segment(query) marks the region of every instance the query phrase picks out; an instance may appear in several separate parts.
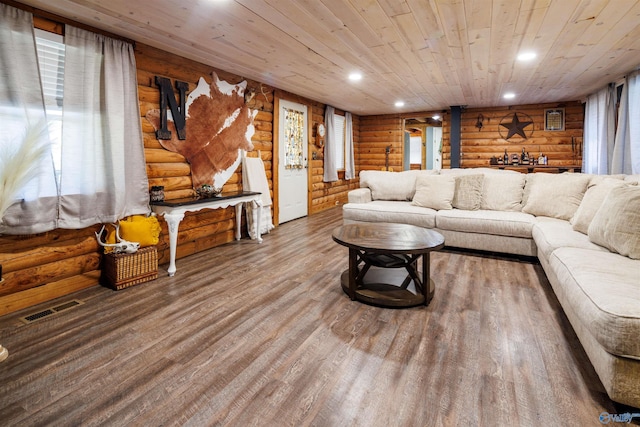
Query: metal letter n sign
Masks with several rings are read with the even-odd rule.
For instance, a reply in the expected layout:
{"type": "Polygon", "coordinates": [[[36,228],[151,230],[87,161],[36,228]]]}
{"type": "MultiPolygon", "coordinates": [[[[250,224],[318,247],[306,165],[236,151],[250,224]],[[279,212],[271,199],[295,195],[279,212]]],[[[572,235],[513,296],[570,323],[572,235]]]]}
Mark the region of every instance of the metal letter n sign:
{"type": "Polygon", "coordinates": [[[179,93],[179,108],[176,102],[170,80],[166,78],[155,76],[155,84],[160,88],[160,127],[157,129],[156,134],[158,140],[171,140],[171,132],[167,126],[167,107],[170,108],[176,130],[180,140],[186,140],[186,124],[185,95],[188,88],[188,83],[180,81],[175,81],[175,86],[179,93]]]}

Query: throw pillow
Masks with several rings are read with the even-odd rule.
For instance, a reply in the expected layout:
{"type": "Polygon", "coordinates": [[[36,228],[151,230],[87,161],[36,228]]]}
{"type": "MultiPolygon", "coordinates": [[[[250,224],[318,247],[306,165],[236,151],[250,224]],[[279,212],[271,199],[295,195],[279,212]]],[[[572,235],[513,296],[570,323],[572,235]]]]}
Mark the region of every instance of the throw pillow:
{"type": "Polygon", "coordinates": [[[578,208],[570,221],[574,230],[581,232],[588,235],[589,226],[594,216],[602,204],[605,198],[613,188],[631,185],[619,179],[606,178],[601,179],[592,180],[595,184],[590,185],[585,194],[578,208]]]}
{"type": "Polygon", "coordinates": [[[593,218],[588,229],[588,236],[591,241],[612,251],[633,259],[640,259],[640,186],[624,186],[611,189],[593,218]]]}
{"type": "Polygon", "coordinates": [[[640,174],[635,174],[631,175],[625,175],[623,179],[628,182],[640,184],[640,174]]]}
{"type": "Polygon", "coordinates": [[[481,204],[484,175],[480,174],[469,175],[465,175],[456,176],[455,181],[455,185],[454,196],[452,201],[452,205],[454,208],[466,210],[478,210],[481,204]]]}
{"type": "Polygon", "coordinates": [[[120,229],[120,237],[128,241],[135,242],[139,242],[141,247],[157,245],[159,241],[159,236],[161,229],[157,217],[153,216],[147,217],[143,215],[134,215],[119,221],[120,229]]]}
{"type": "Polygon", "coordinates": [[[418,177],[416,181],[416,190],[413,198],[412,205],[430,208],[437,210],[441,210],[452,209],[452,202],[455,190],[455,177],[446,175],[427,175],[418,177]]]}
{"type": "Polygon", "coordinates": [[[523,198],[523,207],[522,211],[537,216],[544,216],[567,220],[572,218],[580,204],[591,178],[588,174],[574,173],[553,174],[547,173],[533,173],[527,175],[526,183],[523,198]]]}
{"type": "Polygon", "coordinates": [[[507,174],[485,174],[482,193],[481,209],[487,210],[508,211],[522,211],[522,199],[525,185],[526,175],[521,173],[507,174]]]}
{"type": "Polygon", "coordinates": [[[400,172],[380,171],[366,170],[360,172],[360,187],[367,187],[371,190],[372,200],[387,200],[404,201],[411,200],[414,194],[416,177],[418,171],[404,171],[400,172]]]}

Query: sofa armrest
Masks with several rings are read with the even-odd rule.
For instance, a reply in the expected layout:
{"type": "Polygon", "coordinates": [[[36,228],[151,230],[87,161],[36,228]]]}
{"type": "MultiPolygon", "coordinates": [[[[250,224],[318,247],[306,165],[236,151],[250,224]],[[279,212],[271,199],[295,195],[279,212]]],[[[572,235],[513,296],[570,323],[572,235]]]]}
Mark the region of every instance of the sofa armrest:
{"type": "Polygon", "coordinates": [[[348,192],[348,203],[367,203],[372,201],[371,189],[367,188],[357,188],[359,189],[352,190],[348,192]]]}

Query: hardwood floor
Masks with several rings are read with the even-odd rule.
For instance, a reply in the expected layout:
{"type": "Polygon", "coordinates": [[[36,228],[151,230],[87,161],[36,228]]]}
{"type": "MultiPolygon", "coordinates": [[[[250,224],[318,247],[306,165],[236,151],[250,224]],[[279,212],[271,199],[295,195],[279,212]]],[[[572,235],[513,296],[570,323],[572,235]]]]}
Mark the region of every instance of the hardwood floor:
{"type": "Polygon", "coordinates": [[[447,251],[432,253],[431,267],[437,293],[428,307],[395,310],[374,307],[350,301],[340,288],[340,273],[347,268],[347,249],[331,241],[331,230],[342,223],[340,208],[281,225],[259,245],[246,239],[178,260],[176,277],[167,277],[165,264],[157,280],[119,291],[95,286],[72,295],[85,304],[24,326],[18,318],[56,304],[51,303],[0,318],[0,343],[10,351],[9,359],[0,364],[0,425],[147,425],[313,426],[597,425],[600,412],[619,413],[620,409],[609,400],[537,263],[474,253],[447,251]]]}

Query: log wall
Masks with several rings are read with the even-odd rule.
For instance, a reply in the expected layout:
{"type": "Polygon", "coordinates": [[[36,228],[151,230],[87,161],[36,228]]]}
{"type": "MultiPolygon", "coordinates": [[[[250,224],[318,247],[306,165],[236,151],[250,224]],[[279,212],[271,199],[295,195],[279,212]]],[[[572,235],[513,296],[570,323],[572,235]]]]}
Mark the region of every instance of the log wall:
{"type": "Polygon", "coordinates": [[[390,146],[390,150],[388,162],[388,169],[394,171],[403,171],[403,160],[404,130],[403,124],[405,119],[420,117],[431,117],[436,114],[441,116],[443,132],[443,167],[449,167],[450,160],[448,148],[449,128],[449,113],[441,111],[430,111],[426,112],[420,112],[386,115],[364,116],[360,118],[360,142],[357,148],[359,155],[359,170],[385,170],[386,166],[386,147],[390,146]]]}
{"type": "MultiPolygon", "coordinates": [[[[522,148],[536,158],[540,152],[547,156],[550,166],[580,165],[582,161],[582,146],[584,111],[582,102],[564,102],[543,104],[471,109],[464,109],[461,118],[461,167],[488,167],[491,156],[502,156],[506,148],[508,154],[521,153],[522,148]],[[525,113],[533,119],[533,134],[525,140],[518,136],[505,140],[501,136],[499,129],[501,120],[511,123],[513,112],[525,113]],[[546,109],[565,108],[565,131],[544,131],[544,113],[546,109]],[[475,126],[481,113],[483,117],[483,126],[480,130],[475,126]]],[[[381,170],[385,168],[385,148],[390,145],[389,165],[392,170],[399,171],[403,169],[403,146],[402,123],[404,118],[410,117],[431,116],[434,112],[369,116],[360,117],[359,170],[381,170]]],[[[451,148],[450,144],[451,126],[449,112],[438,112],[442,117],[443,136],[442,157],[442,168],[451,168],[451,148]]],[[[526,127],[527,136],[531,127],[526,127]]]]}
{"type": "MultiPolygon", "coordinates": [[[[557,103],[514,106],[506,108],[485,108],[464,110],[461,119],[461,167],[483,167],[488,166],[492,156],[503,156],[506,149],[509,154],[520,154],[523,149],[537,159],[539,153],[547,155],[549,166],[582,165],[582,144],[584,111],[583,106],[579,101],[569,103],[557,103]],[[533,119],[533,134],[529,137],[530,126],[524,129],[528,138],[524,139],[517,135],[507,140],[502,138],[499,131],[501,119],[508,123],[512,120],[513,112],[524,113],[533,119]],[[546,109],[565,108],[565,131],[544,131],[544,114],[546,109]],[[481,114],[484,119],[482,128],[478,129],[476,125],[481,114]]],[[[507,129],[503,127],[503,136],[507,129]]]]}
{"type": "Polygon", "coordinates": [[[386,148],[390,145],[390,152],[388,156],[388,166],[389,170],[400,171],[403,169],[403,136],[404,132],[403,127],[403,118],[399,115],[377,115],[373,116],[365,116],[360,118],[360,141],[358,145],[359,161],[359,170],[384,170],[386,167],[386,148]]]}
{"type": "MultiPolygon", "coordinates": [[[[155,83],[155,76],[160,76],[189,83],[189,92],[195,88],[200,77],[204,77],[209,83],[214,70],[220,79],[235,85],[243,80],[240,76],[220,70],[141,44],[137,44],[136,51],[137,72],[141,119],[149,185],[165,185],[165,198],[169,200],[193,195],[190,167],[182,155],[164,149],[157,140],[154,129],[144,116],[149,109],[159,109],[159,91],[155,83]]],[[[187,213],[179,228],[177,255],[177,259],[232,241],[234,237],[235,217],[235,208],[187,213]]],[[[254,149],[248,156],[257,156],[259,152],[264,164],[268,182],[273,196],[272,173],[273,141],[273,111],[274,89],[258,82],[247,80],[247,91],[254,90],[256,94],[249,104],[250,109],[259,110],[254,122],[255,132],[252,138],[254,149]]],[[[166,223],[161,217],[160,222],[162,227],[161,240],[159,246],[159,263],[163,264],[169,261],[168,232],[166,223]]],[[[242,190],[242,174],[240,166],[223,187],[223,193],[242,190]]]]}
{"type": "MultiPolygon", "coordinates": [[[[318,103],[312,103],[311,116],[313,122],[309,152],[310,156],[311,201],[310,214],[316,213],[346,203],[348,191],[359,187],[359,181],[357,178],[359,171],[360,126],[361,118],[352,114],[353,125],[354,151],[354,156],[356,171],[356,178],[351,180],[344,179],[344,171],[338,171],[338,181],[329,183],[323,182],[324,164],[324,153],[325,147],[319,147],[315,144],[317,124],[324,123],[325,105],[318,103]]],[[[336,109],[336,114],[344,115],[344,111],[336,109]]]]}
{"type": "MultiPolygon", "coordinates": [[[[0,283],[0,315],[8,313],[66,295],[78,290],[99,284],[102,250],[95,241],[94,233],[100,226],[79,230],[57,230],[32,236],[0,236],[0,263],[3,267],[4,281],[0,283]]],[[[154,129],[144,116],[148,109],[159,109],[159,91],[154,82],[155,75],[188,82],[190,91],[194,89],[200,76],[211,82],[211,74],[214,70],[221,79],[233,84],[245,80],[240,76],[208,66],[138,43],[135,52],[137,64],[138,91],[146,166],[150,186],[164,185],[166,199],[174,199],[191,195],[193,191],[189,165],[181,155],[164,149],[156,138],[154,129]]],[[[180,225],[177,252],[178,259],[234,240],[235,224],[235,208],[186,213],[180,225]]],[[[248,107],[259,111],[254,121],[255,132],[252,138],[254,149],[248,156],[256,156],[260,153],[271,192],[274,198],[273,165],[274,88],[259,82],[248,80],[248,89],[254,89],[256,93],[248,107]]],[[[357,186],[357,180],[322,183],[323,157],[321,152],[317,160],[311,160],[310,215],[347,201],[347,191],[357,186]]],[[[162,230],[158,247],[160,265],[169,261],[167,224],[160,218],[162,230]]],[[[312,107],[312,121],[324,122],[324,105],[292,95],[287,95],[312,107]]],[[[242,190],[241,166],[224,186],[223,191],[242,190]]],[[[354,126],[357,142],[359,121],[354,116],[354,126]]],[[[243,232],[246,237],[246,228],[243,224],[243,232]]]]}

